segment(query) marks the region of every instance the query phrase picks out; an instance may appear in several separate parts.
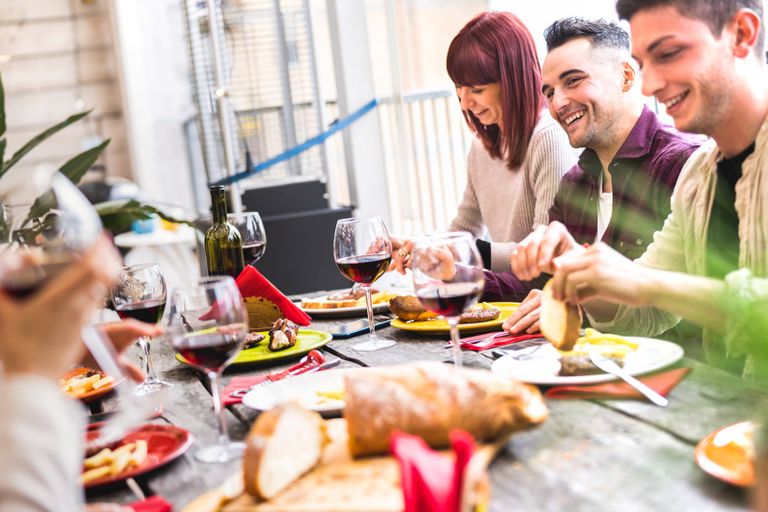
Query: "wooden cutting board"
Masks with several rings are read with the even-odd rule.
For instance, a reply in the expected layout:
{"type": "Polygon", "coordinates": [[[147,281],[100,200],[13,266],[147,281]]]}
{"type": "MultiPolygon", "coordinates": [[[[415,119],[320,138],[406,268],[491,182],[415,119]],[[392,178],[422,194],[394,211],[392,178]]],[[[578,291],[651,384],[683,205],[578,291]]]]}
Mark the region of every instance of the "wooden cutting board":
{"type": "MultiPolygon", "coordinates": [[[[346,422],[343,418],[327,421],[328,434],[332,440],[325,450],[321,463],[279,495],[268,502],[258,502],[242,490],[242,471],[235,474],[220,487],[201,496],[185,507],[183,512],[356,512],[364,510],[368,512],[401,512],[404,508],[397,460],[391,456],[384,456],[353,459],[348,451],[346,422]]],[[[468,480],[476,482],[485,478],[485,469],[498,451],[507,442],[506,438],[493,444],[480,445],[470,464],[468,480]]]]}

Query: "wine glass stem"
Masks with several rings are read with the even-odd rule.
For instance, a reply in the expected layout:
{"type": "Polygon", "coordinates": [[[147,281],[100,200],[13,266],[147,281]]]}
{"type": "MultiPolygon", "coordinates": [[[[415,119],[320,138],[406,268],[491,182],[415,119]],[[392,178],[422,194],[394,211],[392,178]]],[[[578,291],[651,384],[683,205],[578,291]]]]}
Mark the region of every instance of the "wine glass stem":
{"type": "Polygon", "coordinates": [[[145,383],[152,383],[157,381],[157,377],[154,368],[153,362],[151,356],[151,352],[150,339],[147,337],[141,337],[138,339],[138,343],[143,352],[144,356],[144,369],[146,376],[145,383]]]}
{"type": "Polygon", "coordinates": [[[221,396],[222,392],[221,385],[221,373],[217,372],[209,372],[208,374],[215,413],[218,421],[219,435],[219,445],[227,445],[230,441],[227,430],[226,421],[222,405],[221,396]]]}
{"type": "Polygon", "coordinates": [[[451,342],[452,348],[451,347],[453,358],[454,366],[457,368],[462,368],[462,363],[461,348],[459,340],[459,334],[458,329],[459,317],[451,317],[447,319],[450,329],[451,342]]]}
{"type": "Polygon", "coordinates": [[[365,295],[366,300],[367,312],[369,327],[369,339],[374,341],[375,337],[375,326],[374,322],[373,313],[371,291],[370,285],[362,285],[365,295]]]}

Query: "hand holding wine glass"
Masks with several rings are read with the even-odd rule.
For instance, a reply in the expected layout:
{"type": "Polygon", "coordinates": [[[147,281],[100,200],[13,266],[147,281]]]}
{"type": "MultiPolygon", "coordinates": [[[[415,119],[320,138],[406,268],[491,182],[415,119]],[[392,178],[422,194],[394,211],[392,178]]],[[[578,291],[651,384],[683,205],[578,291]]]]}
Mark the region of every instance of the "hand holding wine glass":
{"type": "Polygon", "coordinates": [[[416,294],[424,308],[447,318],[450,329],[454,363],[456,367],[461,367],[461,352],[458,336],[458,324],[461,314],[475,304],[481,295],[484,287],[484,275],[482,269],[482,262],[473,239],[468,233],[457,232],[437,235],[420,240],[414,246],[412,260],[413,281],[416,294]]]}
{"type": "Polygon", "coordinates": [[[354,345],[353,349],[361,351],[370,351],[386,348],[395,344],[394,340],[376,339],[371,294],[371,285],[388,270],[391,259],[392,245],[386,228],[382,220],[378,217],[371,218],[352,218],[342,219],[337,222],[334,237],[334,259],[341,273],[348,279],[361,285],[365,293],[369,325],[369,341],[354,345]]]}
{"type": "MultiPolygon", "coordinates": [[[[112,300],[114,307],[121,319],[131,318],[150,324],[157,324],[162,318],[166,303],[166,285],[158,264],[146,264],[124,267],[120,274],[119,280],[113,289],[112,300]]],[[[145,380],[134,389],[135,394],[141,396],[157,392],[172,385],[157,378],[151,356],[150,341],[149,337],[141,336],[138,341],[144,355],[144,369],[146,376],[145,380]]]]}
{"type": "Polygon", "coordinates": [[[210,381],[212,397],[219,424],[219,442],[199,450],[195,455],[201,462],[224,462],[242,456],[245,444],[229,440],[221,397],[221,377],[224,369],[241,349],[248,331],[248,318],[239,289],[231,277],[214,277],[202,279],[196,284],[175,292],[173,297],[169,333],[174,349],[192,365],[207,374],[210,381]]]}

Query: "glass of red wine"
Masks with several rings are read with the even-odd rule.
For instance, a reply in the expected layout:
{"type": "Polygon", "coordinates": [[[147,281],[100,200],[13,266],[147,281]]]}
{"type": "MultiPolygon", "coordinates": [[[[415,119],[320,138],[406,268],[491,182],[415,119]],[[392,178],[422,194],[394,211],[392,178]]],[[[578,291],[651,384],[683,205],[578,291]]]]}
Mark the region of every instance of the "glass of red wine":
{"type": "Polygon", "coordinates": [[[371,285],[387,271],[391,260],[392,244],[387,230],[381,218],[377,217],[369,218],[350,218],[338,220],[336,226],[333,245],[335,261],[341,273],[348,279],[360,285],[365,292],[369,329],[369,340],[351,347],[359,351],[371,351],[386,348],[395,344],[395,340],[376,338],[375,332],[371,294],[371,285]]]}
{"type": "Polygon", "coordinates": [[[261,218],[258,212],[244,212],[242,213],[233,213],[227,215],[227,220],[237,228],[241,235],[243,244],[243,257],[245,263],[253,266],[265,254],[267,241],[266,234],[261,218]]]}
{"type": "Polygon", "coordinates": [[[232,442],[228,436],[222,401],[221,379],[224,368],[233,360],[241,349],[248,331],[248,319],[241,294],[234,280],[229,275],[201,279],[198,283],[175,292],[171,304],[169,335],[174,349],[191,365],[207,374],[219,425],[219,442],[196,451],[195,457],[202,462],[211,463],[225,462],[242,456],[244,444],[240,442],[232,442]]]}
{"type": "MultiPolygon", "coordinates": [[[[132,318],[146,323],[157,324],[162,319],[166,304],[166,285],[159,266],[153,263],[124,267],[121,272],[119,278],[112,291],[112,302],[115,310],[122,319],[132,318]]],[[[134,394],[141,396],[151,394],[173,386],[172,384],[158,379],[154,367],[151,356],[150,339],[146,337],[140,337],[138,343],[144,355],[144,369],[146,376],[145,380],[134,388],[134,394]]]]}
{"type": "Polygon", "coordinates": [[[458,327],[460,316],[477,302],[484,288],[484,277],[481,258],[477,250],[475,242],[471,235],[465,232],[450,232],[429,237],[417,241],[412,252],[412,263],[413,281],[416,294],[424,308],[446,318],[450,329],[454,366],[461,367],[461,351],[458,335],[458,327]]]}

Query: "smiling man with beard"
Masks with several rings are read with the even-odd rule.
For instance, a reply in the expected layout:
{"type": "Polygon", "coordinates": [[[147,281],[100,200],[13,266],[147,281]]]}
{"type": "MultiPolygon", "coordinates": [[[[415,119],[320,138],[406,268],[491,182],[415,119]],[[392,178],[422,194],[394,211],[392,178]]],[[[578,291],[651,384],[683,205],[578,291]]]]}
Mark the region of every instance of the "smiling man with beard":
{"type": "MultiPolygon", "coordinates": [[[[629,52],[629,35],[616,24],[600,20],[566,18],[555,22],[544,32],[549,51],[542,68],[543,92],[547,99],[550,113],[566,133],[572,146],[585,148],[575,166],[564,176],[549,215],[550,221],[556,221],[573,234],[578,243],[604,242],[630,258],[639,257],[651,241],[653,233],[661,228],[670,210],[670,197],[682,166],[699,144],[690,137],[684,137],[672,128],[662,124],[655,114],[644,105],[636,80],[635,66],[629,52]]],[[[511,273],[487,273],[485,300],[520,300],[529,295],[523,306],[504,325],[513,332],[537,330],[539,290],[531,290],[538,283],[524,282],[511,273]]]]}

